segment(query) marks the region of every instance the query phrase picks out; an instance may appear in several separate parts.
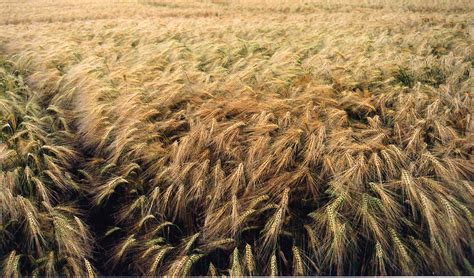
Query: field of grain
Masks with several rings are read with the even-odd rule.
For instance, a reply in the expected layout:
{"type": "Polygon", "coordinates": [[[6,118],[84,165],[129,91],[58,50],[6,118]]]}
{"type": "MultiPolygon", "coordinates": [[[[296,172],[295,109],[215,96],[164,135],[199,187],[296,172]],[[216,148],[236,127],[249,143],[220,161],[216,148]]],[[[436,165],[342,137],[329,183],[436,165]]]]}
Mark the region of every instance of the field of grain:
{"type": "Polygon", "coordinates": [[[474,275],[474,163],[473,87],[474,83],[474,2],[467,0],[361,0],[239,0],[164,1],[154,0],[0,0],[0,272],[2,276],[84,276],[109,275],[232,276],[255,275],[474,275]]]}

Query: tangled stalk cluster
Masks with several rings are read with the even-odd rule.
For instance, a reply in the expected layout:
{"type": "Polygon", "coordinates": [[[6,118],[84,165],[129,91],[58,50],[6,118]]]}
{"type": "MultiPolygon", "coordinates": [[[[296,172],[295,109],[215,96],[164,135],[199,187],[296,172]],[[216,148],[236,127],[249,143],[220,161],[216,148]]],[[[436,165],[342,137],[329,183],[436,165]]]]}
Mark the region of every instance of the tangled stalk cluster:
{"type": "Polygon", "coordinates": [[[0,95],[1,134],[0,149],[1,268],[3,275],[94,275],[96,268],[101,274],[186,276],[191,275],[276,275],[473,274],[473,183],[472,58],[472,28],[466,24],[473,10],[467,6],[456,16],[460,1],[452,7],[441,1],[439,8],[422,14],[423,6],[416,0],[410,2],[418,11],[403,10],[375,0],[383,7],[346,0],[331,2],[311,1],[276,8],[247,1],[226,5],[226,1],[193,2],[193,9],[180,2],[138,2],[136,9],[122,12],[131,19],[40,24],[31,31],[20,24],[4,26],[5,51],[12,63],[2,63],[0,95]],[[343,10],[340,6],[356,8],[359,12],[343,10]],[[222,26],[216,27],[215,12],[222,26]],[[146,18],[139,20],[132,19],[138,14],[146,18]],[[190,12],[180,18],[179,11],[190,12]],[[27,77],[29,89],[21,77],[27,77]]]}
{"type": "Polygon", "coordinates": [[[1,273],[7,277],[23,274],[54,276],[61,274],[78,276],[93,275],[92,267],[89,261],[91,254],[91,236],[87,226],[84,222],[81,211],[74,205],[76,194],[81,190],[79,184],[75,181],[73,169],[78,160],[78,155],[69,145],[65,144],[72,135],[61,111],[53,106],[44,107],[43,100],[25,85],[21,73],[15,70],[11,64],[5,61],[0,61],[0,182],[0,252],[4,257],[1,273]]]}

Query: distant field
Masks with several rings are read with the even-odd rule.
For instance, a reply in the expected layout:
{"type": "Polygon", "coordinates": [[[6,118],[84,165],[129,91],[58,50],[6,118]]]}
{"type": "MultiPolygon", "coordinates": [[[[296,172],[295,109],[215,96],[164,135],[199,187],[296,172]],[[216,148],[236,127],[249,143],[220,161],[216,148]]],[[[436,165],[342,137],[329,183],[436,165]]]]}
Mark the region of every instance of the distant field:
{"type": "Polygon", "coordinates": [[[190,275],[232,276],[253,275],[474,275],[474,166],[473,162],[474,2],[465,0],[420,1],[357,0],[125,1],[48,0],[28,1],[0,0],[0,272],[3,276],[190,275]]]}

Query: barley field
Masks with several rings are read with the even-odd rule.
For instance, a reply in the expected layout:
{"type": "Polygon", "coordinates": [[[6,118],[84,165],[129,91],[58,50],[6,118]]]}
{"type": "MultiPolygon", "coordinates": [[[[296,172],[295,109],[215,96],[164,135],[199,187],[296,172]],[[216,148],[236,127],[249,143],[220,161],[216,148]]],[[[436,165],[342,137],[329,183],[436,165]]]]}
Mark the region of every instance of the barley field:
{"type": "Polygon", "coordinates": [[[473,110],[474,60],[474,1],[464,0],[293,0],[192,0],[0,0],[0,275],[7,277],[33,276],[164,275],[175,276],[340,275],[474,275],[474,133],[473,110]]]}

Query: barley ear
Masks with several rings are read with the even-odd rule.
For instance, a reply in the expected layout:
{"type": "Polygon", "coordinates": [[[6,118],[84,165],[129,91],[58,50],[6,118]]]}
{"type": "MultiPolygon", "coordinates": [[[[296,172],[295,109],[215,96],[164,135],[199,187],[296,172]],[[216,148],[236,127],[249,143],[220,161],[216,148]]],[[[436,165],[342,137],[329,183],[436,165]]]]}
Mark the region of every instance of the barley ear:
{"type": "Polygon", "coordinates": [[[249,245],[251,244],[246,244],[245,249],[245,254],[246,268],[249,276],[252,276],[255,270],[255,262],[254,257],[252,251],[252,247],[249,245]]]}
{"type": "Polygon", "coordinates": [[[209,264],[208,273],[207,275],[211,277],[217,277],[217,271],[215,267],[212,263],[212,262],[209,264]]]}
{"type": "Polygon", "coordinates": [[[278,271],[277,258],[275,253],[274,253],[271,258],[270,268],[271,272],[271,277],[275,277],[278,276],[278,271]]]}
{"type": "Polygon", "coordinates": [[[303,263],[300,249],[296,246],[294,246],[292,247],[293,259],[293,275],[297,276],[301,276],[304,275],[304,267],[303,263]]]}
{"type": "Polygon", "coordinates": [[[242,276],[241,266],[240,261],[238,248],[236,247],[233,252],[232,255],[232,260],[231,265],[230,276],[236,277],[241,276],[242,276]]]}
{"type": "Polygon", "coordinates": [[[84,263],[86,267],[87,273],[87,277],[90,278],[95,278],[96,276],[94,271],[90,263],[87,259],[84,258],[84,263]]]}

